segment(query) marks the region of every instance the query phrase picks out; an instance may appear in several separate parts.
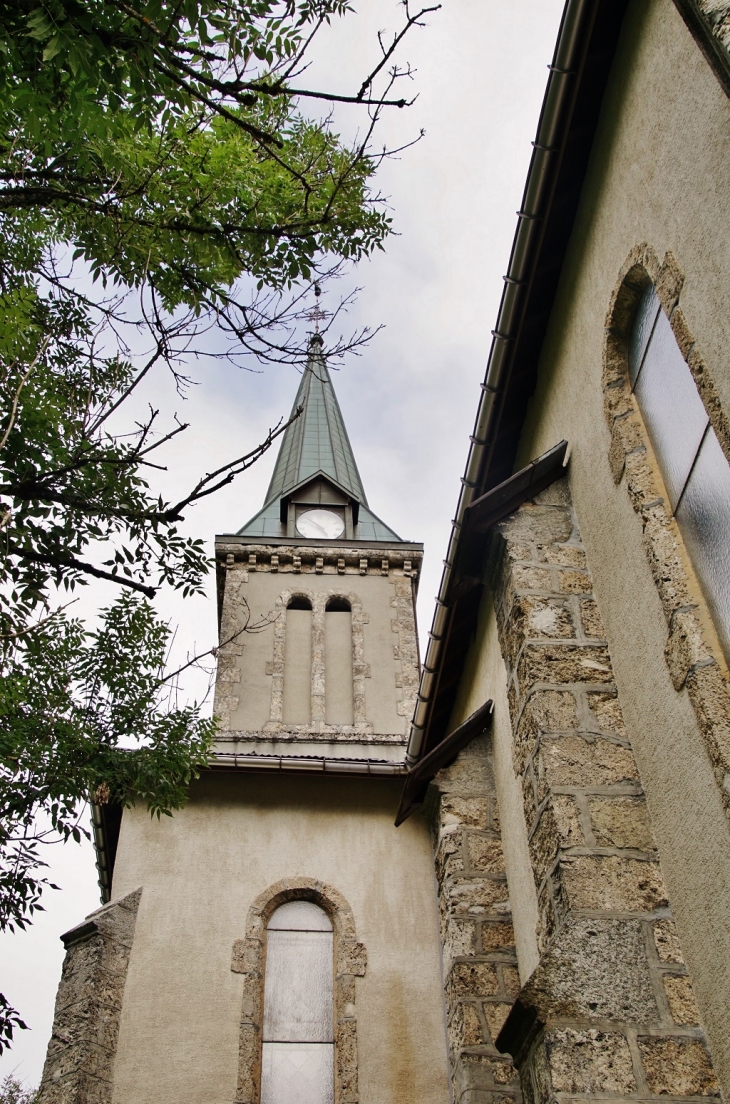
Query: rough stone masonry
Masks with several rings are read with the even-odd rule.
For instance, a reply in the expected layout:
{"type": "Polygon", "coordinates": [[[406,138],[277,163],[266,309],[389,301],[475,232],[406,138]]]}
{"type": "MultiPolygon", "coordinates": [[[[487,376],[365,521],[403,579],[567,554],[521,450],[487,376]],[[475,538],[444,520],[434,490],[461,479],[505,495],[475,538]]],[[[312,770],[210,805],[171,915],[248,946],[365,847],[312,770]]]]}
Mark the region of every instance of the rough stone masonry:
{"type": "Polygon", "coordinates": [[[720,1095],[670,911],[640,779],[622,719],[609,653],[566,481],[562,480],[497,527],[493,585],[500,641],[507,668],[515,766],[521,776],[533,874],[538,895],[540,964],[521,992],[496,1043],[513,1054],[527,1101],[547,1100],[557,1095],[689,1098],[720,1095]]]}
{"type": "Polygon", "coordinates": [[[439,791],[436,858],[445,946],[446,991],[456,1101],[482,1102],[518,1092],[505,1067],[496,1066],[497,1053],[511,1054],[527,1104],[557,1100],[720,1098],[718,1087],[665,890],[643,790],[621,714],[609,652],[565,478],[514,512],[493,534],[489,573],[507,674],[515,769],[520,777],[539,916],[538,931],[539,965],[517,997],[502,1028],[504,1001],[513,997],[508,895],[484,889],[484,878],[505,878],[498,859],[497,813],[487,750],[468,749],[436,780],[439,791]],[[505,934],[497,939],[497,955],[482,933],[498,931],[494,909],[500,910],[505,934]]]}
{"type": "Polygon", "coordinates": [[[519,990],[515,942],[501,840],[499,816],[492,763],[491,734],[485,734],[472,742],[451,766],[438,772],[429,791],[427,807],[431,820],[436,862],[452,1086],[456,1104],[480,1104],[500,1100],[505,1104],[521,1104],[519,1078],[510,1058],[496,1049],[495,1041],[519,990]]]}
{"type": "Polygon", "coordinates": [[[138,908],[142,891],[138,891],[93,913],[80,925],[63,935],[66,953],[56,1001],[53,1029],[38,1097],[38,1104],[112,1104],[113,1074],[123,997],[138,908]]]}

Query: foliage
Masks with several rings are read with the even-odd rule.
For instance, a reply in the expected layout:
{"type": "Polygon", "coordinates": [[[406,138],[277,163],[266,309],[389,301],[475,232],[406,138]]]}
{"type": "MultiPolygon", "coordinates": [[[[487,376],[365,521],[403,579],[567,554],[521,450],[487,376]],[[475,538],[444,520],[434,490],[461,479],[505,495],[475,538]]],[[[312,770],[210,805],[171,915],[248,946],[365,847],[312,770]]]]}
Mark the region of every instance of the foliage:
{"type": "Polygon", "coordinates": [[[48,813],[48,834],[80,840],[79,822],[89,793],[101,804],[111,800],[127,805],[143,800],[158,816],[184,804],[187,784],[206,761],[215,722],[199,718],[196,707],[164,708],[167,693],[164,671],[169,632],[145,599],[124,593],[102,615],[100,628],[90,632],[80,620],[56,615],[25,636],[6,661],[0,689],[0,821],[4,829],[0,847],[0,931],[25,928],[36,909],[46,880],[35,872],[44,865],[37,852],[43,837],[36,822],[39,807],[48,813]]]}
{"type": "Polygon", "coordinates": [[[0,265],[50,273],[45,248],[61,242],[104,283],[151,290],[166,311],[184,304],[193,314],[223,322],[237,344],[270,355],[271,338],[259,339],[260,331],[283,324],[282,309],[243,300],[230,290],[237,276],[254,277],[259,288],[282,290],[322,269],[323,258],[357,260],[382,244],[390,229],[390,216],[369,183],[382,154],[374,156],[369,143],[381,109],[392,103],[387,91],[409,71],[387,66],[402,37],[423,15],[406,13],[405,25],[386,48],[381,41],[377,62],[352,96],[294,87],[318,30],[350,9],[344,0],[232,0],[222,5],[212,0],[145,0],[135,6],[121,0],[8,0],[0,6],[0,207],[5,224],[0,265]],[[349,147],[343,144],[326,121],[306,119],[298,108],[302,98],[359,103],[370,112],[363,136],[349,147]],[[381,77],[386,83],[377,96],[373,86],[381,77]]]}
{"type": "MultiPolygon", "coordinates": [[[[300,361],[303,349],[300,321],[308,284],[381,247],[392,227],[387,209],[371,184],[380,159],[370,142],[382,109],[404,103],[391,90],[409,71],[393,64],[394,50],[428,10],[410,14],[387,44],[381,35],[373,67],[349,95],[299,86],[316,34],[351,9],[347,0],[143,0],[0,0],[0,930],[22,929],[32,921],[46,886],[42,844],[79,837],[86,801],[143,802],[158,817],[184,804],[188,782],[206,762],[214,727],[195,704],[178,705],[176,674],[166,669],[170,632],[150,603],[162,585],[190,595],[201,591],[209,567],[202,542],[181,535],[184,510],[246,470],[286,427],[281,424],[253,449],[201,478],[179,502],[165,502],[148,483],[163,445],[187,427],[152,410],[141,422],[124,414],[152,370],[168,367],[181,390],[188,381],[181,368],[201,352],[234,360],[252,352],[262,360],[300,361]],[[365,125],[357,142],[344,143],[325,119],[305,115],[302,105],[339,100],[362,106],[365,125]],[[89,624],[73,614],[74,589],[93,580],[113,582],[121,591],[89,624]]],[[[0,1053],[23,1021],[0,997],[0,1053]]],[[[331,343],[330,356],[363,338],[331,343]]]]}
{"type": "Polygon", "coordinates": [[[22,1083],[11,1075],[5,1077],[0,1086],[0,1104],[34,1104],[37,1100],[38,1094],[37,1090],[25,1088],[22,1083]]]}

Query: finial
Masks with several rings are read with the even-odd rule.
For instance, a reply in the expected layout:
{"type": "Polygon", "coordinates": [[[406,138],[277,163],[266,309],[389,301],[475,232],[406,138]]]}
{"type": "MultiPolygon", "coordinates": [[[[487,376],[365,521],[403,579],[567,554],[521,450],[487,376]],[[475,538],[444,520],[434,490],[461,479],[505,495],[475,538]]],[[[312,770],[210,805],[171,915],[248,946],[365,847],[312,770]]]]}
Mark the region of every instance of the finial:
{"type": "Polygon", "coordinates": [[[321,295],[321,288],[318,282],[314,283],[315,306],[307,315],[308,320],[314,321],[315,325],[315,334],[319,339],[319,344],[322,344],[322,340],[319,337],[319,322],[329,317],[329,313],[321,309],[319,305],[319,298],[321,295]]]}

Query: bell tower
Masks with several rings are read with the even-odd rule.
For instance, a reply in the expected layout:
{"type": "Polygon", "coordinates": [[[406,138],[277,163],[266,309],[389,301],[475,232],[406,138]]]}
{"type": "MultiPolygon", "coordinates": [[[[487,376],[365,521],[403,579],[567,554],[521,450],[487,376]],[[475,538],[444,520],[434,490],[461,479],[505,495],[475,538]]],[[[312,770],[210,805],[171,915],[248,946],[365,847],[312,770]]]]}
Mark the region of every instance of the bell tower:
{"type": "Polygon", "coordinates": [[[41,1095],[42,1104],[92,1100],[102,1104],[348,1104],[448,1104],[449,1084],[438,917],[429,826],[420,815],[393,826],[404,783],[406,733],[413,710],[419,672],[414,603],[423,546],[403,540],[370,510],[318,337],[315,333],[293,408],[300,413],[285,432],[263,509],[237,532],[216,539],[220,640],[215,706],[220,725],[210,764],[190,786],[188,804],[172,816],[152,820],[142,806],[123,810],[117,849],[100,837],[109,903],[64,937],[68,950],[41,1095]]]}
{"type": "Polygon", "coordinates": [[[404,541],[370,510],[322,350],[322,339],[315,333],[292,413],[300,412],[285,433],[263,508],[234,535],[216,538],[220,610],[220,645],[215,711],[222,724],[216,752],[221,762],[230,760],[256,770],[279,769],[282,761],[294,758],[322,762],[322,770],[338,770],[337,761],[347,759],[351,770],[401,769],[407,724],[412,714],[419,675],[414,605],[423,546],[404,541]]]}

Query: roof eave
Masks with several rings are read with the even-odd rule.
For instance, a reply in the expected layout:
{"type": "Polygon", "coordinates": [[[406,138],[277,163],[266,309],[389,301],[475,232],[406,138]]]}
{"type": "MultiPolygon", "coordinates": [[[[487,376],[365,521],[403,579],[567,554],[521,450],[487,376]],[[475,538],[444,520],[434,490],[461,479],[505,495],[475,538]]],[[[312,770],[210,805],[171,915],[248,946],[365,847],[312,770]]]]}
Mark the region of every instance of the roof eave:
{"type": "Polygon", "coordinates": [[[567,0],[551,65],[500,306],[461,491],[451,533],[410,732],[407,760],[412,765],[446,736],[457,687],[440,683],[447,652],[456,646],[463,651],[473,628],[477,610],[472,596],[468,606],[452,592],[465,515],[474,500],[510,476],[527,405],[533,389],[535,372],[580,198],[605,91],[629,0],[567,0]]]}
{"type": "MultiPolygon", "coordinates": [[[[327,482],[357,507],[364,503],[364,496],[356,495],[352,489],[345,486],[330,474],[322,469],[318,469],[290,487],[283,489],[280,495],[280,513],[282,522],[286,520],[286,506],[293,495],[309,484],[321,479],[327,482]]],[[[269,505],[271,500],[264,505],[269,505]]]]}

